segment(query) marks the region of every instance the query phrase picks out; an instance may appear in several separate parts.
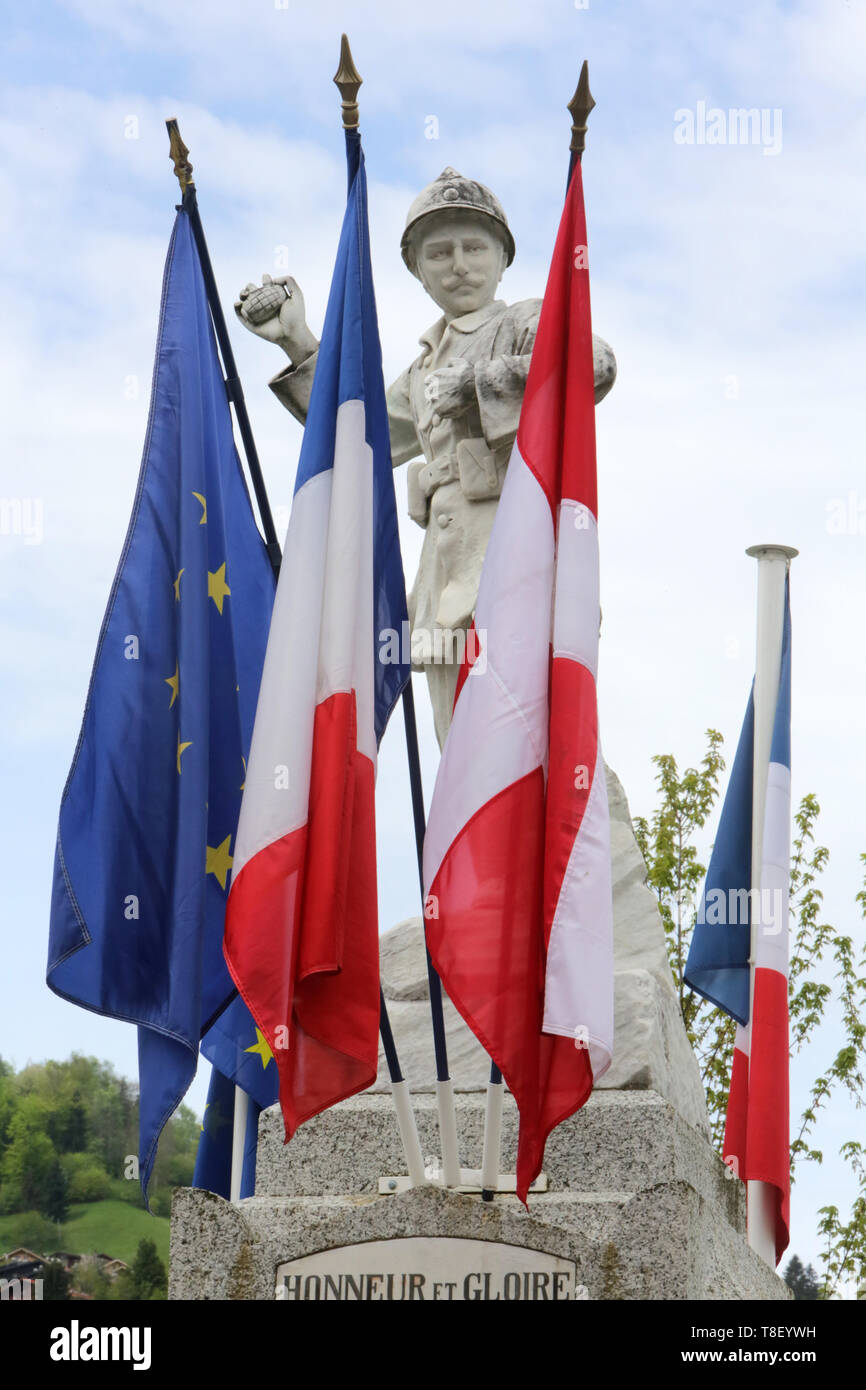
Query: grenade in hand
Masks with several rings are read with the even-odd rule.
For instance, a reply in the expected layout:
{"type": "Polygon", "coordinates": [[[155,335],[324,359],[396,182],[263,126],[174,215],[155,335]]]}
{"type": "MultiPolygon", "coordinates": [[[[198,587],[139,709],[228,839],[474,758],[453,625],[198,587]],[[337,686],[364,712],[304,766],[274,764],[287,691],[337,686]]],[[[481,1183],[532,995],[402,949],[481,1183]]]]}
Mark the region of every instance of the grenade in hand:
{"type": "Polygon", "coordinates": [[[278,314],[283,304],[287,298],[291,298],[291,294],[283,285],[271,283],[255,290],[248,295],[244,303],[245,315],[249,322],[254,325],[259,325],[278,314]]]}

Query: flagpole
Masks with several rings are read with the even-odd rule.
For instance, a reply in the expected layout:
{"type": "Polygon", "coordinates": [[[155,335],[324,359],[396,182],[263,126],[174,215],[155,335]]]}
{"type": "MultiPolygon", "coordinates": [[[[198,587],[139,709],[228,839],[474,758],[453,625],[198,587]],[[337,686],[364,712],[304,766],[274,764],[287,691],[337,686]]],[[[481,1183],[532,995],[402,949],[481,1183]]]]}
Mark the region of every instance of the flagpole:
{"type": "MultiPolygon", "coordinates": [[[[778,697],[782,654],[786,582],[791,560],[800,552],[784,545],[763,544],[749,547],[745,553],[758,561],[755,683],[754,688],[754,732],[750,900],[753,905],[761,902],[764,820],[771,749],[778,697]]],[[[774,1269],[776,1264],[775,1231],[776,1190],[772,1185],[756,1180],[747,1180],[747,1236],[749,1245],[774,1269]]],[[[752,1022],[754,1006],[755,970],[761,909],[750,911],[749,1008],[749,1067],[752,1060],[752,1022]]]]}
{"type": "MultiPolygon", "coordinates": [[[[385,997],[380,985],[380,1033],[388,1067],[392,1093],[411,1185],[417,1187],[427,1182],[416,1120],[408,1085],[402,1073],[388,1013],[385,997]]],[[[341,114],[344,131],[357,130],[359,125],[358,93],[363,80],[354,63],[347,35],[342,33],[338,69],[333,79],[341,98],[341,114]]],[[[406,686],[411,692],[411,674],[406,686]]],[[[417,774],[420,788],[420,767],[417,774]]],[[[423,800],[420,811],[423,817],[423,800]]]]}
{"type": "MultiPolygon", "coordinates": [[[[442,1156],[442,1175],[446,1186],[457,1187],[461,1183],[455,1102],[452,1082],[449,1069],[441,982],[427,949],[426,954],[437,1080],[437,1099],[442,1156]]],[[[417,856],[423,911],[425,906],[423,867],[423,848],[426,826],[413,688],[410,675],[403,692],[403,705],[417,856]]]]}
{"type": "Polygon", "coordinates": [[[170,140],[170,154],[182,193],[182,208],[188,215],[202,270],[208,303],[223,363],[226,389],[229,400],[233,403],[260,515],[266,548],[275,576],[279,573],[281,554],[259,459],[253,436],[241,383],[239,378],[198,209],[196,187],[191,175],[193,167],[188,158],[189,151],[182,140],[176,117],[165,121],[170,140]]]}
{"type": "MultiPolygon", "coordinates": [[[[457,1150],[456,1117],[452,1086],[449,1075],[441,987],[428,952],[427,961],[437,1075],[437,1086],[443,1169],[446,1184],[454,1187],[460,1185],[460,1171],[457,1150]]],[[[403,705],[416,843],[423,909],[424,896],[423,873],[423,842],[425,830],[425,820],[414,702],[410,675],[403,692],[403,705]]],[[[333,80],[340,93],[343,129],[357,129],[359,122],[358,92],[363,80],[354,63],[346,33],[341,38],[339,68],[333,80]]],[[[383,995],[382,1008],[387,1019],[386,1007],[383,995]]]]}
{"type": "MultiPolygon", "coordinates": [[[[491,1061],[486,1101],[481,1180],[482,1200],[491,1202],[498,1186],[501,1162],[501,1133],[504,1086],[501,1072],[495,1062],[491,1061]]],[[[576,163],[581,162],[585,147],[588,118],[596,103],[590,92],[588,74],[588,62],[584,59],[575,92],[566,108],[572,116],[570,155],[567,189],[576,163]]]]}
{"type": "Polygon", "coordinates": [[[501,1072],[495,1062],[491,1062],[490,1076],[488,1081],[483,1142],[481,1176],[482,1201],[491,1201],[498,1188],[501,1160],[501,1140],[503,1097],[504,1089],[501,1072]]]}
{"type": "Polygon", "coordinates": [[[409,1175],[412,1186],[421,1186],[426,1184],[423,1156],[409,1089],[401,1070],[383,992],[380,984],[380,1031],[390,1077],[391,1089],[409,1175]]]}
{"type": "Polygon", "coordinates": [[[230,1201],[236,1205],[241,1199],[241,1194],[249,1103],[248,1094],[240,1087],[236,1085],[234,1089],[234,1106],[230,1190],[230,1201]]]}

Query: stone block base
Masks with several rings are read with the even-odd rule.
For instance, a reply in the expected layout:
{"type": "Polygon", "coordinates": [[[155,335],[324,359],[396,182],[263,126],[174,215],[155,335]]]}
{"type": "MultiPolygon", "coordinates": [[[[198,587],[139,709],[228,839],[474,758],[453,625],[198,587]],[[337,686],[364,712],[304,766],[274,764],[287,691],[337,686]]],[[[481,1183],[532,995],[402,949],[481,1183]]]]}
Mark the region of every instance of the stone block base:
{"type": "MultiPolygon", "coordinates": [[[[191,1189],[178,1190],[172,1210],[170,1299],[275,1299],[279,1265],[319,1252],[370,1242],[416,1237],[494,1242],[568,1262],[579,1296],[592,1300],[787,1299],[790,1290],[746,1245],[743,1186],[730,1176],[700,1130],[690,1127],[665,1099],[652,1091],[596,1092],[585,1108],[550,1136],[545,1164],[550,1190],[530,1196],[528,1212],[515,1196],[498,1195],[493,1202],[431,1186],[387,1196],[378,1194],[378,1177],[405,1172],[390,1099],[369,1093],[342,1104],[302,1128],[288,1147],[282,1143],[282,1121],[276,1108],[261,1116],[256,1196],[234,1206],[211,1194],[191,1189]]],[[[474,1092],[458,1096],[458,1126],[463,1167],[480,1166],[484,1093],[474,1092]]],[[[414,1096],[424,1154],[439,1154],[435,1104],[432,1096],[414,1096]]],[[[512,1171],[517,1132],[514,1102],[507,1096],[503,1129],[503,1171],[512,1171]]],[[[520,1297],[513,1275],[508,1295],[493,1281],[488,1297],[520,1297]]],[[[467,1297],[484,1297],[477,1276],[467,1287],[467,1297]]]]}

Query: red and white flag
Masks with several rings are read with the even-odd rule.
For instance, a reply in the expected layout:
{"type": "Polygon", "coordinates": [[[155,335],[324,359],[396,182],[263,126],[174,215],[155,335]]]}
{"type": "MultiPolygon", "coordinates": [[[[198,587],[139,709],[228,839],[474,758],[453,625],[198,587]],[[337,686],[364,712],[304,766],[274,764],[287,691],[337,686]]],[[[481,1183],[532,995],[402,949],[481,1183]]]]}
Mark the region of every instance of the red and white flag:
{"type": "Polygon", "coordinates": [[[600,615],[593,359],[582,174],[575,160],[550,270],[517,435],[482,572],[474,622],[480,654],[460,686],[431,805],[424,855],[428,947],[451,1000],[499,1067],[521,1114],[516,1187],[523,1201],[540,1168],[549,1131],[585,1104],[594,1083],[610,1066],[613,1038],[613,938],[608,801],[598,730],[596,680],[600,615]]]}

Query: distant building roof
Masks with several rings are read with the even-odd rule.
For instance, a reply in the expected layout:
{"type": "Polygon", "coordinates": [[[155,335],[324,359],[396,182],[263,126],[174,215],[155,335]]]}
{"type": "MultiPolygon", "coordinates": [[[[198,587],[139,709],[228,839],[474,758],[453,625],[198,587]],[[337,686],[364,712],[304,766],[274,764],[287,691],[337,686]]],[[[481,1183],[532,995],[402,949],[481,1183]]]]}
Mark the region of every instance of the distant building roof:
{"type": "Polygon", "coordinates": [[[19,1280],[23,1282],[28,1282],[44,1269],[44,1263],[38,1256],[31,1260],[17,1260],[9,1264],[0,1265],[0,1279],[7,1280],[19,1280]]]}
{"type": "Polygon", "coordinates": [[[17,1262],[26,1262],[35,1261],[42,1263],[45,1258],[28,1249],[23,1247],[19,1247],[2,1256],[4,1264],[11,1264],[17,1262]]]}

